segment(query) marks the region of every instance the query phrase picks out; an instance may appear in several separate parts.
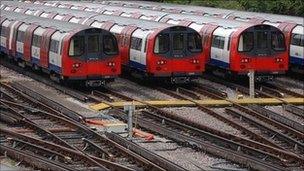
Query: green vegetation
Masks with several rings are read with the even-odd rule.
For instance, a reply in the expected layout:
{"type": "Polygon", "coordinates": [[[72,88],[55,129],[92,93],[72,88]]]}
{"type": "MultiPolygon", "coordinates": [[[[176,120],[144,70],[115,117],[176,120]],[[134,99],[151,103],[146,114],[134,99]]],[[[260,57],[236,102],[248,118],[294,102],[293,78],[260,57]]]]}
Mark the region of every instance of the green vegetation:
{"type": "Polygon", "coordinates": [[[232,9],[248,11],[259,12],[273,13],[278,14],[291,15],[300,16],[304,17],[304,1],[302,0],[158,0],[162,2],[174,3],[185,4],[198,5],[212,7],[221,8],[232,9]]]}

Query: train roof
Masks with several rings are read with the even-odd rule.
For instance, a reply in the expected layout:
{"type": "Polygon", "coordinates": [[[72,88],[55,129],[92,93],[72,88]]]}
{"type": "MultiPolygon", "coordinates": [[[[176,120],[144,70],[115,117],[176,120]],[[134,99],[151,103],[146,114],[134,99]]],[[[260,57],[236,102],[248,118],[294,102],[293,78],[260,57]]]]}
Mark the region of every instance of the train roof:
{"type": "Polygon", "coordinates": [[[160,9],[164,8],[171,9],[177,9],[182,11],[191,12],[199,11],[212,15],[219,15],[223,14],[226,17],[230,16],[234,16],[244,18],[263,18],[266,20],[273,22],[292,22],[300,25],[304,25],[304,22],[303,17],[291,16],[286,15],[282,15],[267,13],[249,12],[245,11],[233,10],[217,8],[209,7],[198,6],[188,5],[182,5],[166,3],[151,2],[135,1],[128,2],[126,1],[103,1],[100,3],[107,4],[125,4],[125,6],[140,6],[151,9],[154,8],[158,8],[160,9]]]}
{"type": "Polygon", "coordinates": [[[29,9],[38,10],[42,10],[49,13],[51,12],[56,13],[70,15],[78,17],[83,17],[92,19],[100,21],[112,21],[120,25],[134,25],[144,30],[151,29],[164,28],[168,28],[173,26],[175,25],[164,23],[159,23],[159,22],[143,20],[125,17],[117,16],[113,16],[101,14],[99,14],[95,12],[84,11],[71,9],[54,7],[47,6],[35,4],[31,3],[15,2],[10,1],[10,2],[7,1],[2,3],[6,4],[16,6],[24,7],[29,9]]]}
{"type": "MultiPolygon", "coordinates": [[[[252,26],[255,24],[239,21],[222,19],[222,18],[209,17],[192,15],[190,14],[173,14],[166,12],[153,11],[149,10],[141,9],[137,9],[126,7],[116,7],[114,8],[108,5],[104,5],[96,3],[81,2],[67,1],[60,2],[56,1],[52,1],[50,2],[65,4],[73,3],[73,5],[78,6],[83,6],[91,8],[104,8],[108,10],[120,10],[134,13],[138,12],[147,16],[156,16],[160,18],[164,17],[168,17],[173,19],[182,20],[187,20],[195,22],[199,24],[213,23],[226,28],[233,28],[245,26],[252,26]]],[[[110,17],[114,17],[116,16],[112,16],[110,17]]],[[[125,17],[124,20],[126,20],[125,17]]],[[[120,21],[123,22],[125,21],[120,21]]]]}
{"type": "Polygon", "coordinates": [[[19,13],[9,11],[1,10],[1,17],[4,17],[10,20],[14,20],[21,21],[25,23],[34,23],[40,26],[44,27],[53,28],[62,32],[68,32],[75,31],[75,29],[81,29],[79,30],[90,28],[89,26],[82,25],[78,24],[70,23],[59,21],[49,21],[52,19],[48,19],[34,16],[21,14],[19,13]]]}

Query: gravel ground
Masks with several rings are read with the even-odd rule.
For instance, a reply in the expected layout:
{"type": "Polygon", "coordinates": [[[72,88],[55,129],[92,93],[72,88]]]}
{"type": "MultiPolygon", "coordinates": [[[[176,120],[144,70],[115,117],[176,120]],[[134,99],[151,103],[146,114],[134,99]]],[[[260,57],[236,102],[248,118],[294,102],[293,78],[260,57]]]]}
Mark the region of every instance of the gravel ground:
{"type": "Polygon", "coordinates": [[[295,80],[290,78],[284,77],[280,78],[277,78],[277,82],[275,79],[274,84],[276,84],[282,86],[288,90],[301,94],[304,94],[304,82],[299,80],[295,80]]]}
{"type": "Polygon", "coordinates": [[[304,89],[304,82],[300,80],[296,80],[291,78],[285,77],[279,77],[274,81],[275,83],[277,79],[277,82],[285,85],[286,86],[297,88],[304,89]]]}
{"type": "Polygon", "coordinates": [[[277,113],[283,116],[285,116],[285,117],[297,122],[304,125],[304,118],[302,118],[298,116],[288,112],[289,111],[284,110],[282,106],[265,106],[265,108],[277,113]]]}
{"type": "MultiPolygon", "coordinates": [[[[198,82],[206,86],[206,87],[210,87],[227,93],[229,99],[236,99],[238,95],[242,94],[235,91],[235,90],[228,87],[224,85],[209,81],[210,80],[204,79],[198,79],[198,82]]],[[[246,97],[248,96],[243,94],[244,97],[246,97]]]]}
{"type": "Polygon", "coordinates": [[[203,112],[197,108],[193,107],[181,107],[177,108],[162,108],[167,111],[172,112],[177,115],[196,123],[202,124],[204,125],[212,128],[218,130],[241,137],[247,137],[241,133],[242,132],[238,130],[219,120],[218,119],[203,112]]]}
{"type": "MultiPolygon", "coordinates": [[[[220,163],[227,163],[227,166],[232,166],[231,162],[226,161],[228,160],[218,158],[200,151],[196,151],[190,148],[182,147],[175,143],[169,142],[154,142],[148,143],[138,142],[137,144],[151,151],[152,151],[161,156],[172,161],[182,167],[188,170],[194,171],[203,170],[213,170],[209,167],[216,165],[220,163]]],[[[234,169],[235,168],[239,167],[236,165],[234,165],[234,169]]]]}
{"type": "Polygon", "coordinates": [[[28,77],[21,74],[16,73],[16,72],[5,67],[1,65],[0,66],[0,70],[1,80],[4,81],[19,81],[23,80],[27,81],[32,80],[32,79],[28,77]]]}
{"type": "Polygon", "coordinates": [[[143,86],[140,85],[134,82],[121,78],[117,78],[114,83],[109,84],[109,87],[119,92],[132,98],[136,98],[142,100],[160,100],[158,99],[165,100],[172,100],[176,99],[172,97],[153,89],[143,86]]]}

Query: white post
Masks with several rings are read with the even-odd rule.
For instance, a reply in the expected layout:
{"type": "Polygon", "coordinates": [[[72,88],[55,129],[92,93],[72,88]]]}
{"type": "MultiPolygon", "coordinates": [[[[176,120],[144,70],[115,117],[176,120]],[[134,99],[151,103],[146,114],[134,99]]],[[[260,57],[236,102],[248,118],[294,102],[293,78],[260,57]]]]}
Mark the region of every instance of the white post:
{"type": "Polygon", "coordinates": [[[133,112],[131,104],[129,107],[128,114],[128,126],[129,138],[132,138],[133,132],[133,127],[132,118],[133,112]]]}
{"type": "Polygon", "coordinates": [[[249,78],[249,90],[250,98],[255,98],[255,77],[254,79],[255,75],[254,70],[250,70],[248,74],[249,78]]]}

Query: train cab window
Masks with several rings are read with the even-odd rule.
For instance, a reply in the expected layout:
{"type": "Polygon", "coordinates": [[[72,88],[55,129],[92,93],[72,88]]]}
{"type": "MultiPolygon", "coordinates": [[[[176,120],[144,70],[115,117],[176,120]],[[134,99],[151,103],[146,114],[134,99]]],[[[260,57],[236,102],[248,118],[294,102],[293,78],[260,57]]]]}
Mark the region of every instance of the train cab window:
{"type": "Polygon", "coordinates": [[[180,33],[178,34],[173,34],[173,51],[176,52],[181,52],[184,48],[184,34],[180,33]]]}
{"type": "Polygon", "coordinates": [[[50,45],[50,51],[58,54],[59,48],[59,41],[55,40],[52,39],[50,45]]]}
{"type": "Polygon", "coordinates": [[[291,43],[293,45],[300,46],[304,47],[304,35],[296,34],[292,34],[292,38],[291,43]]]}
{"type": "Polygon", "coordinates": [[[17,31],[17,41],[20,42],[24,42],[25,32],[23,31],[17,31]]]}
{"type": "Polygon", "coordinates": [[[85,40],[84,36],[74,36],[71,41],[70,43],[69,52],[69,56],[80,56],[84,53],[85,47],[85,40]]]}
{"type": "Polygon", "coordinates": [[[35,35],[34,34],[33,39],[32,46],[39,47],[40,47],[41,41],[41,36],[35,35]]]}
{"type": "Polygon", "coordinates": [[[189,34],[188,35],[188,50],[191,52],[201,52],[202,50],[202,41],[200,35],[196,33],[191,33],[189,34]]]}
{"type": "Polygon", "coordinates": [[[285,42],[284,35],[281,33],[276,32],[272,32],[271,35],[271,43],[272,49],[276,50],[277,51],[284,51],[285,49],[285,42]]]}
{"type": "Polygon", "coordinates": [[[254,46],[254,36],[253,32],[244,32],[241,36],[239,40],[239,42],[238,51],[243,52],[247,52],[252,50],[254,46]]]}
{"type": "Polygon", "coordinates": [[[7,27],[2,26],[1,28],[1,32],[0,30],[1,33],[1,36],[4,37],[6,37],[7,27]]]}
{"type": "Polygon", "coordinates": [[[219,36],[214,35],[212,41],[212,47],[219,48],[220,49],[224,49],[225,37],[219,36]]]}
{"type": "Polygon", "coordinates": [[[89,36],[88,37],[88,53],[96,53],[100,52],[100,46],[99,35],[91,35],[89,36]]]}
{"type": "Polygon", "coordinates": [[[103,49],[105,54],[108,55],[114,55],[118,54],[118,47],[117,42],[114,36],[108,35],[104,35],[103,38],[103,49]]]}
{"type": "Polygon", "coordinates": [[[267,49],[268,47],[268,41],[267,43],[268,37],[268,33],[267,31],[265,32],[259,32],[255,33],[257,34],[257,40],[256,44],[258,49],[267,49]]]}
{"type": "Polygon", "coordinates": [[[168,34],[159,34],[156,39],[155,41],[154,52],[154,53],[159,54],[163,54],[169,51],[170,46],[168,45],[170,45],[170,41],[169,36],[168,34]]]}
{"type": "Polygon", "coordinates": [[[135,49],[136,50],[141,51],[142,43],[142,39],[134,37],[132,37],[131,40],[131,49],[135,49]]]}

